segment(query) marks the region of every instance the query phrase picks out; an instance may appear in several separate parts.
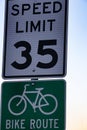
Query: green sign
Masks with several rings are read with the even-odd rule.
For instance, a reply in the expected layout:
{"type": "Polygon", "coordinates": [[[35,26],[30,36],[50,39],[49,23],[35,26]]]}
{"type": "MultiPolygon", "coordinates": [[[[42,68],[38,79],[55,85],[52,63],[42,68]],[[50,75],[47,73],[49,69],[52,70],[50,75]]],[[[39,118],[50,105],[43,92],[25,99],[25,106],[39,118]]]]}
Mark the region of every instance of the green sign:
{"type": "Polygon", "coordinates": [[[42,129],[49,130],[64,130],[65,128],[65,112],[66,94],[66,85],[64,80],[54,80],[52,81],[43,81],[17,82],[4,82],[2,85],[2,89],[1,108],[1,130],[44,130],[42,129]]]}

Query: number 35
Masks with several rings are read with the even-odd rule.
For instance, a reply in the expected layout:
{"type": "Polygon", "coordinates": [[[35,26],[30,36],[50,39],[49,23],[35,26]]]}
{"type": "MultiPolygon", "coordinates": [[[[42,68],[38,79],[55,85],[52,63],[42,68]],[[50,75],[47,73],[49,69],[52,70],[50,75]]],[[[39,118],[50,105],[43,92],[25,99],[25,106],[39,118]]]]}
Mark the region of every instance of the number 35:
{"type": "MultiPolygon", "coordinates": [[[[52,59],[50,62],[46,63],[45,63],[38,61],[37,65],[36,66],[36,67],[44,69],[48,69],[54,67],[56,64],[58,60],[58,55],[56,51],[48,47],[50,46],[56,46],[57,45],[57,41],[55,40],[40,40],[38,46],[37,54],[38,54],[42,56],[49,55],[53,58],[52,59]],[[45,46],[47,46],[47,48],[44,49],[45,46]]],[[[21,48],[19,47],[24,47],[25,49],[25,50],[21,52],[21,56],[26,58],[26,61],[25,62],[21,64],[16,61],[15,61],[11,64],[14,68],[19,69],[24,69],[28,67],[32,62],[32,56],[30,55],[31,47],[31,46],[28,42],[24,41],[20,41],[14,44],[14,45],[16,49],[21,48]]]]}

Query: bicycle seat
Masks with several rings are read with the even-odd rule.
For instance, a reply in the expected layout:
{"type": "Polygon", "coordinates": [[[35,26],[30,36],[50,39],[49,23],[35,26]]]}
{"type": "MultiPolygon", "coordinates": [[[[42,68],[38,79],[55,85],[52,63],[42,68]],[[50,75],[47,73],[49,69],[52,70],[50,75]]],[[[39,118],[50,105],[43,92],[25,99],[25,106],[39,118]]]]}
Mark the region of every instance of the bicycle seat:
{"type": "Polygon", "coordinates": [[[35,89],[40,91],[44,89],[45,88],[37,88],[35,89]]]}

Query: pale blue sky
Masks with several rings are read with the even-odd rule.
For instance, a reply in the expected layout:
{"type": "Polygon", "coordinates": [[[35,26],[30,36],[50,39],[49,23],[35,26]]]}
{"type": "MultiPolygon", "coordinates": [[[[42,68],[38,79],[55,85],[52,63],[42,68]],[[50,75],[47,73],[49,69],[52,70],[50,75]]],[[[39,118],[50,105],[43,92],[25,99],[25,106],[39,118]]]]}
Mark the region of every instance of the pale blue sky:
{"type": "MultiPolygon", "coordinates": [[[[86,116],[85,118],[87,119],[87,2],[86,0],[69,0],[69,12],[68,29],[68,53],[67,70],[67,76],[65,77],[67,84],[67,122],[67,129],[65,130],[80,130],[78,129],[74,129],[73,126],[76,120],[73,121],[72,113],[77,113],[76,117],[77,115],[79,120],[80,116],[79,118],[79,110],[81,115],[82,112],[85,112],[84,116],[86,116]],[[71,116],[70,114],[71,111],[71,116]]],[[[1,82],[4,81],[1,76],[2,66],[2,61],[3,57],[2,53],[3,43],[3,37],[4,15],[4,1],[6,0],[0,0],[0,69],[0,80],[1,82]]],[[[87,124],[87,120],[86,121],[85,125],[87,124]]],[[[85,130],[87,129],[83,129],[81,130],[85,130]]]]}

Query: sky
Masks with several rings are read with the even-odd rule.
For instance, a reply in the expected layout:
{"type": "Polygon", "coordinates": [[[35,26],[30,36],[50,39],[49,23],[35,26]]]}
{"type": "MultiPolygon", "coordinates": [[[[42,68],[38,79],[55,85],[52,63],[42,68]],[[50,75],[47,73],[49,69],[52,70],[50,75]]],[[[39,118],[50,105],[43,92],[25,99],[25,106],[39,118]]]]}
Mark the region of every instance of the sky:
{"type": "MultiPolygon", "coordinates": [[[[69,0],[69,4],[68,21],[68,38],[67,57],[67,74],[65,78],[64,79],[66,80],[67,84],[67,92],[66,111],[66,130],[87,130],[87,1],[85,0],[69,0]]],[[[0,0],[0,45],[1,43],[0,50],[0,85],[4,81],[2,77],[2,69],[3,51],[3,42],[4,24],[4,6],[5,0],[0,0]]],[[[1,94],[1,90],[0,92],[1,94]]]]}

